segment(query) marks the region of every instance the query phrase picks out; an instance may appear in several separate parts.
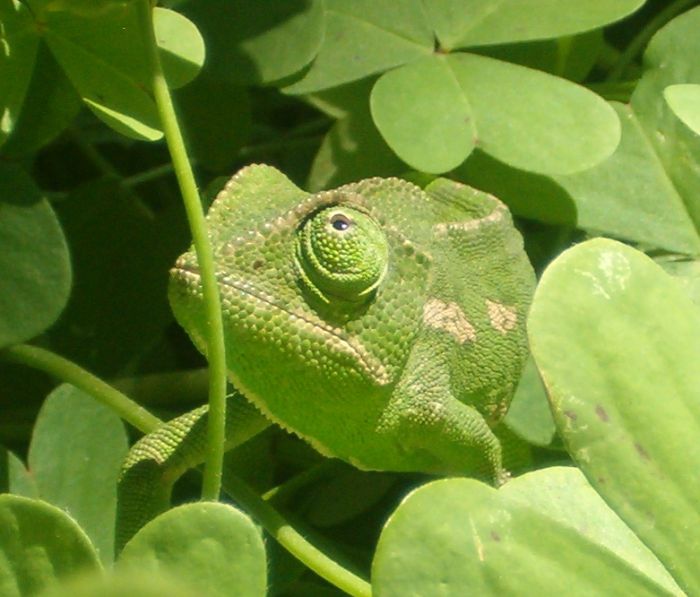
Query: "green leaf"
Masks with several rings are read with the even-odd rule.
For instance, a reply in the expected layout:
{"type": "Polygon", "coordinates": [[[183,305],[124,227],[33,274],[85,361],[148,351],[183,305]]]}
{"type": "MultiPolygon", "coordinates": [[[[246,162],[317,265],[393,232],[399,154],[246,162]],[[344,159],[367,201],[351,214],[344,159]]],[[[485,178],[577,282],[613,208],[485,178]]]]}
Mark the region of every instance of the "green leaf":
{"type": "Polygon", "coordinates": [[[148,574],[140,573],[119,573],[91,575],[73,580],[54,587],[48,591],[41,594],[41,597],[183,597],[200,597],[201,593],[181,584],[183,582],[170,579],[164,574],[152,572],[148,574]]]}
{"type": "Polygon", "coordinates": [[[96,552],[82,529],[65,512],[41,501],[7,494],[0,496],[0,593],[5,597],[23,597],[36,594],[61,579],[80,573],[99,570],[99,563],[96,552]]]}
{"type": "Polygon", "coordinates": [[[37,486],[32,475],[28,472],[23,463],[16,455],[0,446],[0,493],[10,493],[26,497],[33,498],[39,497],[37,486]]]}
{"type": "Polygon", "coordinates": [[[555,432],[555,427],[547,400],[546,394],[533,359],[529,358],[526,363],[519,383],[508,411],[503,421],[509,429],[530,443],[539,446],[548,446],[551,442],[555,432]]]}
{"type": "Polygon", "coordinates": [[[562,186],[550,177],[516,169],[500,162],[476,149],[463,164],[452,173],[453,177],[470,185],[493,194],[506,203],[512,212],[516,215],[549,224],[574,226],[577,221],[577,209],[571,197],[562,186]]]}
{"type": "Polygon", "coordinates": [[[656,262],[669,274],[675,278],[691,299],[695,304],[700,306],[700,261],[696,260],[692,260],[678,259],[671,256],[668,258],[657,258],[656,262]]]}
{"type": "Polygon", "coordinates": [[[55,56],[86,104],[100,119],[120,133],[137,139],[156,140],[162,137],[158,115],[154,101],[149,92],[150,80],[148,69],[146,35],[141,29],[136,2],[131,1],[122,3],[104,2],[102,7],[93,11],[45,10],[44,37],[55,56]]]}
{"type": "Polygon", "coordinates": [[[398,159],[382,138],[372,120],[369,110],[369,95],[373,82],[370,78],[365,80],[338,87],[308,97],[307,100],[319,109],[338,119],[325,136],[312,164],[306,187],[313,192],[324,189],[336,187],[346,183],[374,176],[396,176],[407,170],[405,164],[398,159]]]}
{"type": "Polygon", "coordinates": [[[670,575],[653,554],[625,524],[594,490],[579,469],[572,467],[551,467],[529,473],[516,478],[502,487],[500,492],[548,516],[558,523],[571,527],[584,537],[615,554],[631,566],[674,594],[683,594],[670,575]]]}
{"type": "Polygon", "coordinates": [[[0,5],[0,22],[3,26],[0,30],[0,84],[0,145],[4,142],[16,125],[24,98],[30,83],[38,46],[39,38],[30,12],[25,5],[17,0],[4,0],[0,5]]]}
{"type": "Polygon", "coordinates": [[[214,171],[230,172],[240,149],[248,139],[251,126],[250,102],[247,90],[226,79],[213,76],[209,69],[205,69],[195,81],[175,93],[174,98],[179,109],[178,113],[191,157],[200,165],[214,171]]]}
{"type": "Polygon", "coordinates": [[[40,333],[54,323],[67,301],[71,282],[71,272],[68,250],[60,225],[48,202],[43,198],[31,179],[18,167],[0,162],[0,347],[24,341],[40,333]]]}
{"type": "Polygon", "coordinates": [[[0,150],[5,155],[13,157],[29,155],[50,142],[68,126],[82,106],[79,96],[49,50],[45,43],[40,44],[35,66],[22,108],[11,136],[0,150]]]}
{"type": "Polygon", "coordinates": [[[679,84],[666,87],[664,91],[664,97],[673,111],[691,130],[700,135],[700,85],[696,84],[679,84]]]}
{"type": "Polygon", "coordinates": [[[264,547],[260,533],[247,516],[233,507],[220,503],[200,502],[177,507],[166,512],[144,526],[125,547],[118,562],[118,569],[140,571],[162,571],[175,578],[181,578],[186,585],[199,589],[200,593],[213,597],[223,596],[258,597],[266,595],[266,564],[264,547]]]}
{"type": "Polygon", "coordinates": [[[356,0],[350,3],[345,0],[326,0],[325,32],[322,44],[314,62],[302,78],[283,90],[289,94],[302,94],[332,87],[360,79],[412,61],[431,54],[433,49],[433,36],[426,22],[420,0],[356,0]]]}
{"type": "Polygon", "coordinates": [[[689,215],[679,190],[673,183],[638,117],[629,105],[613,103],[622,124],[622,136],[620,145],[611,157],[592,169],[571,175],[555,177],[555,181],[570,194],[574,200],[578,214],[578,226],[586,230],[597,231],[636,242],[672,251],[692,254],[700,252],[700,236],[689,215]]]}
{"type": "MultiPolygon", "coordinates": [[[[659,595],[661,587],[630,564],[621,556],[580,532],[560,516],[553,515],[548,508],[535,508],[504,491],[498,491],[475,480],[454,478],[428,483],[409,494],[389,519],[379,539],[372,567],[373,593],[378,597],[412,595],[522,595],[525,586],[529,595],[563,593],[570,595],[615,594],[659,595]]],[[[583,499],[575,494],[566,497],[572,501],[583,499]]]]}
{"type": "Polygon", "coordinates": [[[700,136],[678,118],[662,96],[667,87],[678,84],[700,84],[700,62],[694,58],[700,54],[700,36],[696,35],[700,27],[700,6],[679,15],[659,31],[651,40],[644,55],[645,71],[631,99],[631,105],[640,122],[650,143],[653,147],[673,184],[684,201],[687,210],[696,227],[700,227],[700,136]]]}
{"type": "Polygon", "coordinates": [[[69,385],[62,385],[51,393],[43,405],[36,422],[29,451],[28,461],[42,499],[65,510],[79,523],[91,539],[105,565],[113,560],[117,478],[128,449],[128,441],[124,427],[119,417],[108,408],[86,394],[69,385]]]}
{"type": "Polygon", "coordinates": [[[596,239],[579,245],[561,254],[546,270],[537,289],[528,322],[531,347],[546,386],[557,426],[570,452],[597,491],[667,567],[679,585],[692,594],[700,591],[700,576],[697,565],[700,554],[700,538],[691,530],[700,528],[700,514],[695,506],[700,498],[700,478],[693,473],[700,465],[700,404],[697,393],[700,386],[700,312],[681,286],[645,255],[615,241],[596,239]]]}
{"type": "Polygon", "coordinates": [[[153,13],[155,31],[157,43],[160,49],[162,65],[165,77],[170,87],[175,88],[182,87],[194,79],[200,71],[204,63],[205,57],[205,45],[202,36],[194,23],[179,13],[164,8],[156,7],[153,13]]]}
{"type": "MultiPolygon", "coordinates": [[[[44,37],[54,55],[89,108],[102,120],[121,134],[141,140],[156,140],[162,137],[158,113],[151,93],[152,77],[148,69],[148,34],[142,30],[136,2],[115,2],[107,1],[94,9],[78,6],[74,9],[69,5],[48,8],[44,4],[43,23],[44,37]]],[[[204,47],[202,38],[194,25],[183,16],[165,9],[155,8],[154,21],[168,83],[174,87],[183,85],[195,77],[204,60],[204,47]]]]}
{"type": "Polygon", "coordinates": [[[367,511],[378,503],[388,493],[397,478],[392,474],[376,472],[362,471],[349,467],[342,467],[330,478],[321,480],[305,492],[303,508],[306,520],[315,527],[329,527],[347,522],[367,511]]]}
{"type": "Polygon", "coordinates": [[[50,333],[52,348],[64,356],[77,361],[100,375],[115,375],[152,347],[173,318],[166,298],[167,272],[189,237],[180,201],[173,201],[152,213],[116,179],[101,179],[78,186],[58,207],[58,215],[70,241],[74,267],[75,289],[62,317],[50,333]]]}
{"type": "Polygon", "coordinates": [[[431,56],[384,74],[376,83],[370,97],[371,114],[377,127],[388,144],[402,160],[418,170],[433,173],[441,173],[455,168],[473,151],[477,137],[476,120],[468,95],[456,79],[451,68],[451,63],[441,56],[431,56]]]}
{"type": "Polygon", "coordinates": [[[202,31],[207,40],[207,63],[216,77],[243,85],[267,83],[287,77],[300,70],[316,56],[323,38],[324,28],[323,6],[321,0],[288,0],[284,2],[277,0],[240,0],[233,2],[226,0],[209,0],[205,2],[193,1],[184,5],[181,11],[192,19],[202,31]]]}
{"type": "Polygon", "coordinates": [[[370,99],[373,118],[386,141],[401,158],[416,169],[434,173],[449,171],[464,161],[477,143],[484,152],[514,167],[546,174],[566,174],[590,168],[613,153],[620,139],[620,124],[613,110],[595,94],[574,84],[541,72],[473,54],[457,53],[445,56],[437,54],[384,74],[376,83],[370,99]]]}
{"type": "Polygon", "coordinates": [[[570,0],[520,0],[516,2],[504,2],[500,0],[471,0],[467,4],[462,0],[427,0],[424,5],[442,48],[450,50],[467,47],[565,36],[598,28],[627,16],[643,5],[645,0],[570,0]]]}

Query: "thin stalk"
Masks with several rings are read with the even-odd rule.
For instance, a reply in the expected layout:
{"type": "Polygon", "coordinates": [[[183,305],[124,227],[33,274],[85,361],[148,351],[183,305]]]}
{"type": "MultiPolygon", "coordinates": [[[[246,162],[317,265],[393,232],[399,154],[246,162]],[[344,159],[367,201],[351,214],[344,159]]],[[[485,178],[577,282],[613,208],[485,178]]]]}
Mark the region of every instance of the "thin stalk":
{"type": "Polygon", "coordinates": [[[123,182],[126,186],[131,187],[139,185],[172,173],[174,169],[172,162],[154,167],[139,173],[130,176],[123,179],[123,182]]]}
{"type": "Polygon", "coordinates": [[[0,350],[0,358],[6,361],[25,365],[45,372],[80,389],[115,411],[119,416],[139,430],[145,433],[151,432],[161,424],[160,420],[124,394],[73,362],[50,351],[39,347],[23,344],[19,344],[0,350]]]}
{"type": "Polygon", "coordinates": [[[170,91],[164,77],[154,30],[152,9],[150,0],[141,0],[138,4],[141,25],[148,36],[149,41],[146,59],[152,76],[152,89],[167,143],[183,199],[197,255],[202,283],[204,306],[209,327],[207,337],[207,355],[210,368],[208,433],[208,443],[202,490],[202,500],[218,500],[220,492],[224,451],[226,395],[226,373],[224,337],[221,304],[216,280],[213,253],[208,237],[203,210],[191,165],[188,158],[183,137],[179,127],[170,91]]]}
{"type": "Polygon", "coordinates": [[[371,597],[371,586],[367,581],[327,555],[308,540],[298,531],[274,508],[260,497],[239,478],[233,475],[227,475],[225,491],[240,505],[255,518],[276,541],[317,574],[348,594],[358,597],[371,597]]]}
{"type": "Polygon", "coordinates": [[[690,6],[695,4],[698,0],[677,0],[672,2],[652,18],[637,34],[627,46],[620,56],[616,64],[610,71],[606,80],[610,82],[618,81],[632,61],[638,56],[656,32],[674,17],[690,6]]]}

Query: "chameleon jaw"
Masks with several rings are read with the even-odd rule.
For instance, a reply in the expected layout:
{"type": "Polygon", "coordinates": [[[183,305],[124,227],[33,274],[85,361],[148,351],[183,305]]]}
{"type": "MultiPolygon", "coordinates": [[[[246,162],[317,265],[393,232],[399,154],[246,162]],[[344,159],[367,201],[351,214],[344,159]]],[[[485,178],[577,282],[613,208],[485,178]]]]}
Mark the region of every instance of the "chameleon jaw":
{"type": "MultiPolygon", "coordinates": [[[[341,355],[349,356],[361,372],[379,386],[383,386],[392,382],[392,377],[382,362],[372,355],[361,342],[350,336],[341,328],[332,325],[310,312],[300,312],[288,308],[264,291],[247,281],[230,274],[216,273],[217,283],[221,291],[222,307],[225,312],[238,313],[243,317],[254,312],[269,311],[284,315],[294,325],[301,329],[305,328],[323,339],[326,348],[341,355]],[[235,292],[236,297],[231,299],[231,291],[235,292]]],[[[186,287],[187,293],[202,301],[201,276],[198,268],[189,261],[180,258],[171,270],[171,282],[186,287]]],[[[201,342],[201,347],[205,346],[207,342],[201,342]]],[[[201,334],[200,341],[206,336],[201,334]]],[[[225,328],[230,326],[225,321],[225,328]]]]}

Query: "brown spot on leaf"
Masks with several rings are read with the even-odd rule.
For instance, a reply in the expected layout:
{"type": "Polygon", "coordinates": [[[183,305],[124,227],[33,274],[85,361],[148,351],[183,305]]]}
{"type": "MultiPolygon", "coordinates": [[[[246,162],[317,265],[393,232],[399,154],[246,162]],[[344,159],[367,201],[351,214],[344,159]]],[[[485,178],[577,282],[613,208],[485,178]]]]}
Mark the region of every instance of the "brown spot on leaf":
{"type": "Polygon", "coordinates": [[[597,405],[595,411],[595,412],[599,419],[603,422],[607,422],[609,421],[609,417],[606,411],[601,405],[597,405]]]}
{"type": "Polygon", "coordinates": [[[650,457],[647,451],[639,443],[635,443],[635,448],[638,453],[642,459],[646,460],[650,460],[650,457]]]}
{"type": "Polygon", "coordinates": [[[495,531],[491,531],[491,533],[490,534],[492,539],[496,542],[500,542],[501,540],[501,538],[499,534],[495,531]]]}
{"type": "Polygon", "coordinates": [[[577,413],[573,411],[567,410],[566,410],[562,412],[566,417],[573,421],[577,421],[577,413]]]}

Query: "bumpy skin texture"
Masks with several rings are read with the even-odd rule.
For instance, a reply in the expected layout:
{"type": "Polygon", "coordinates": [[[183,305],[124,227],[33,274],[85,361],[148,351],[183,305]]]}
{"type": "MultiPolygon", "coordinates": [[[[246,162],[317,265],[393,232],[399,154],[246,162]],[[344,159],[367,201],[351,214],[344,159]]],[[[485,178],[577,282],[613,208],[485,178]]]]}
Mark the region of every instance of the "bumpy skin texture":
{"type": "MultiPolygon", "coordinates": [[[[299,435],[324,454],[344,459],[360,468],[450,474],[482,474],[502,481],[501,448],[490,428],[505,414],[526,355],[525,318],[534,286],[534,276],[506,206],[492,196],[442,178],[422,189],[401,179],[371,179],[313,195],[300,190],[274,168],[258,165],[241,170],[218,196],[207,215],[224,312],[228,371],[233,384],[269,418],[299,435]]],[[[204,351],[206,327],[196,256],[191,250],[180,257],[171,275],[170,298],[174,313],[200,350],[204,351]]],[[[183,452],[191,442],[186,435],[177,446],[183,452]]],[[[126,471],[142,460],[132,460],[126,471]]]]}

